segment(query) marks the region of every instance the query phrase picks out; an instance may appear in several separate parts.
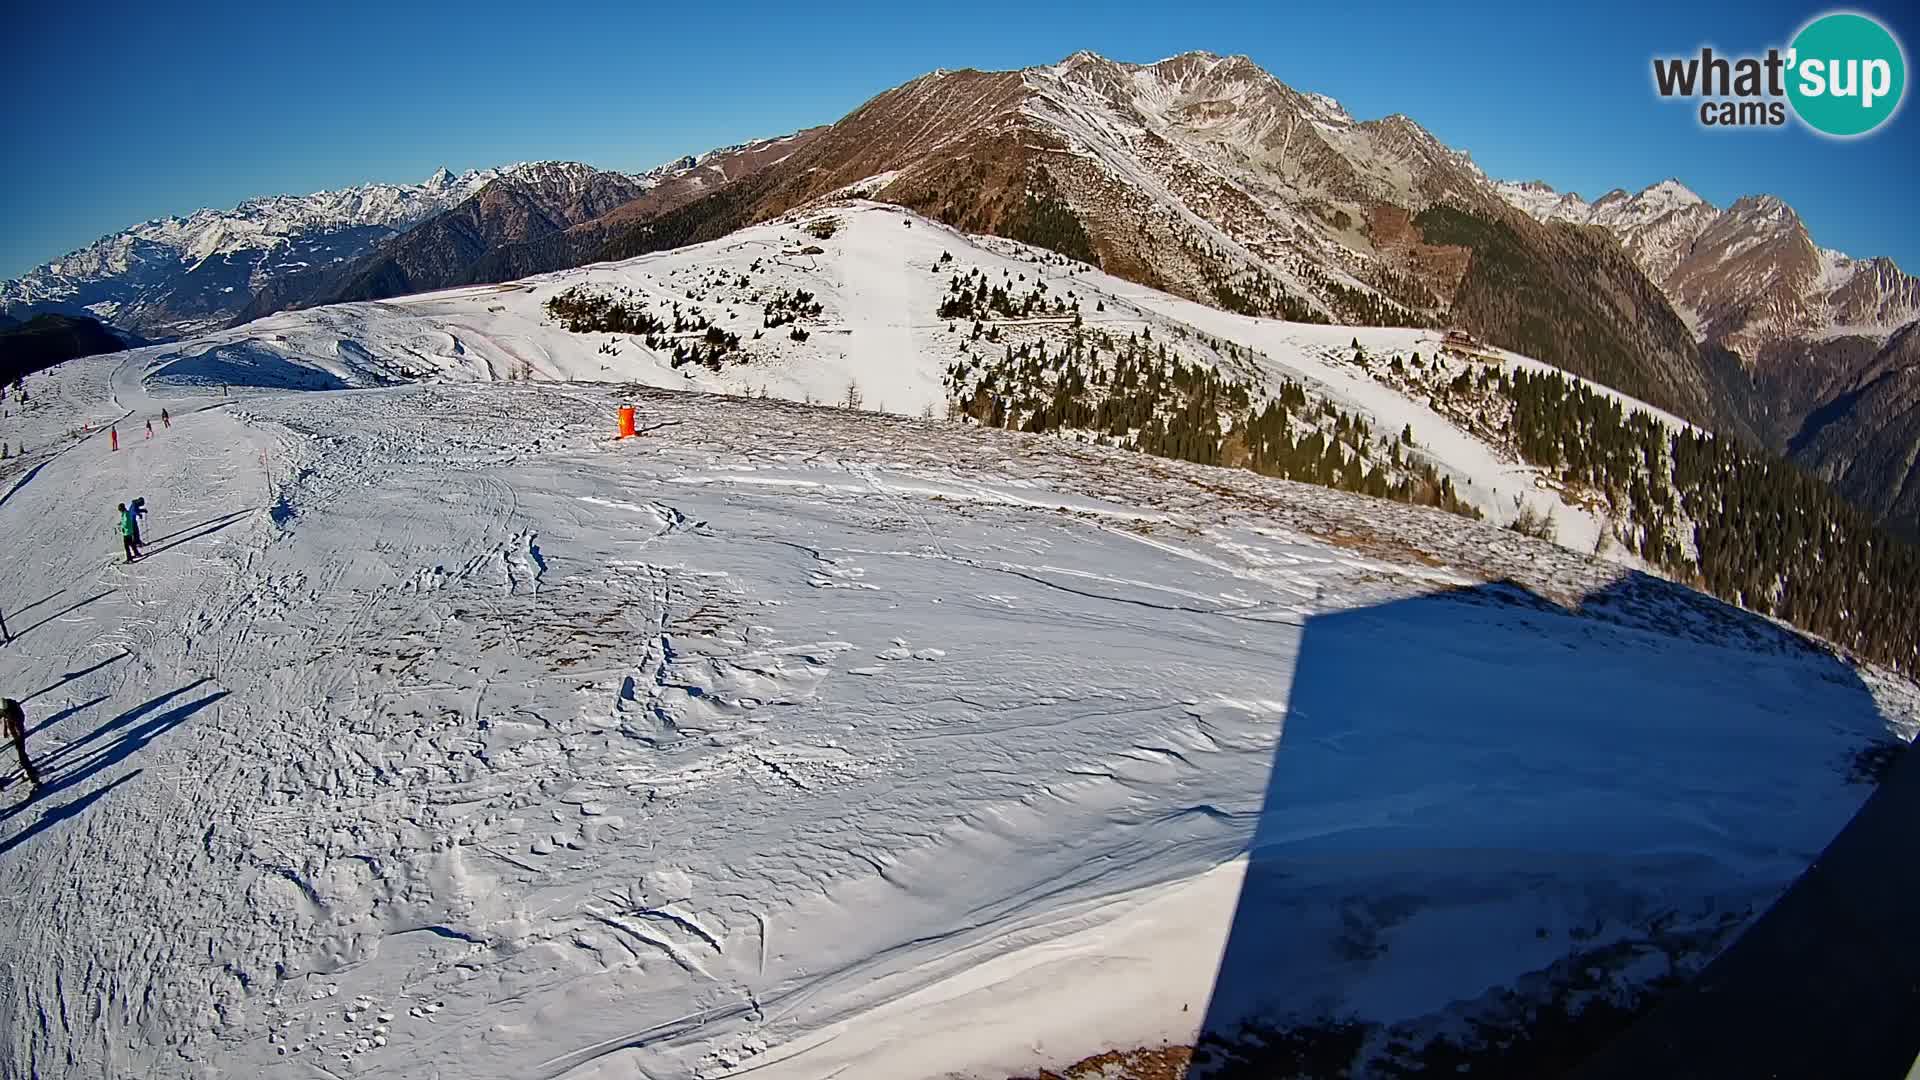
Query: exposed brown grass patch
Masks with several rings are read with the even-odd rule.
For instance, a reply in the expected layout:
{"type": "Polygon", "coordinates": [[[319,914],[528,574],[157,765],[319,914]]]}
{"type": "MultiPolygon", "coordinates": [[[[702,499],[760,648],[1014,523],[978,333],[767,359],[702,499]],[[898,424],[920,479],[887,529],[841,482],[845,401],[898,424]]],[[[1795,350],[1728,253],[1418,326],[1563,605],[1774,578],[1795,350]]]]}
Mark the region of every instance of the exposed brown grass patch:
{"type": "Polygon", "coordinates": [[[1043,1070],[1034,1076],[1015,1078],[1013,1080],[1185,1080],[1192,1058],[1194,1048],[1186,1046],[1164,1046],[1124,1050],[1112,1050],[1083,1059],[1059,1071],[1043,1070]]]}

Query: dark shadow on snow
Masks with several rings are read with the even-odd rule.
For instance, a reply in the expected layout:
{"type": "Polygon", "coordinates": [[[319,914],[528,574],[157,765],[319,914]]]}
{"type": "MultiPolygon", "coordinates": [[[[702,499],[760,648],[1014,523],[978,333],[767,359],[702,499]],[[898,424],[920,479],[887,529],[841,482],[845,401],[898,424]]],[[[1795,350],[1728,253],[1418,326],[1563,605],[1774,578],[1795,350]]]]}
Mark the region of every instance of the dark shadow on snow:
{"type": "Polygon", "coordinates": [[[150,716],[173,700],[188,694],[208,682],[202,679],[152,699],[111,719],[87,734],[58,746],[50,752],[36,755],[33,761],[50,787],[71,783],[78,779],[77,770],[93,771],[138,749],[156,735],[170,728],[205,705],[225,696],[225,692],[218,692],[188,705],[150,716]],[[109,759],[102,764],[99,760],[104,754],[109,759]]]}
{"type": "Polygon", "coordinates": [[[238,343],[218,346],[191,356],[177,356],[155,366],[148,375],[149,381],[165,384],[207,387],[223,386],[265,389],[318,391],[348,389],[350,385],[332,373],[315,366],[298,363],[269,349],[253,343],[238,343]]]}
{"type": "Polygon", "coordinates": [[[255,511],[250,508],[210,519],[144,543],[142,548],[141,561],[192,541],[218,532],[243,519],[255,511]]]}
{"type": "Polygon", "coordinates": [[[110,665],[131,656],[131,652],[123,651],[86,668],[67,671],[62,676],[60,680],[19,699],[24,704],[30,702],[77,679],[101,670],[110,665]]]}
{"type": "Polygon", "coordinates": [[[17,617],[52,600],[68,590],[64,587],[41,599],[12,610],[8,613],[17,617]]]}
{"type": "Polygon", "coordinates": [[[218,515],[176,530],[170,533],[144,541],[146,545],[164,544],[193,531],[211,527],[223,527],[254,512],[256,508],[250,507],[218,515]]]}
{"type": "Polygon", "coordinates": [[[38,628],[117,592],[116,588],[108,588],[85,599],[81,600],[54,614],[43,618],[25,628],[13,632],[13,639],[17,641],[38,628]]]}
{"type": "Polygon", "coordinates": [[[55,713],[49,715],[32,726],[28,729],[29,735],[35,734],[59,724],[63,720],[86,710],[107,700],[107,695],[101,695],[90,700],[74,705],[55,713]]]}
{"type": "MultiPolygon", "coordinates": [[[[1560,1076],[1605,1045],[1705,963],[1814,853],[1782,851],[1775,836],[1727,835],[1715,810],[1736,821],[1776,811],[1744,776],[1745,747],[1776,761],[1805,745],[1832,751],[1832,724],[1858,726],[1863,746],[1884,736],[1878,711],[1860,678],[1824,646],[1744,611],[1659,579],[1631,572],[1568,609],[1511,582],[1458,589],[1307,619],[1242,888],[1194,1053],[1193,1078],[1455,1075],[1538,1078],[1560,1076]],[[1787,717],[1762,710],[1758,692],[1730,702],[1729,685],[1771,664],[1836,714],[1787,717]],[[1666,911],[1640,882],[1675,882],[1678,896],[1715,898],[1704,910],[1666,911]],[[1674,652],[1676,639],[1762,652],[1674,652]],[[1480,957],[1503,958],[1486,980],[1475,974],[1480,957]],[[1628,788],[1649,793],[1645,800],[1611,794],[1628,788]]],[[[1847,798],[1846,761],[1832,761],[1835,799],[1847,798]]],[[[1903,1039],[1920,1047],[1920,1026],[1910,1026],[1903,1039]]]]}
{"type": "Polygon", "coordinates": [[[1748,931],[1694,980],[1578,1070],[1576,1080],[1638,1080],[1654,1076],[1705,1080],[1722,1077],[1897,1077],[1908,1074],[1920,1045],[1920,940],[1911,929],[1920,879],[1920,756],[1904,750],[1890,761],[1875,793],[1808,872],[1748,931]]]}
{"type": "Polygon", "coordinates": [[[43,470],[55,459],[50,458],[36,464],[17,480],[4,494],[0,494],[0,506],[4,506],[12,497],[22,490],[43,470]]]}
{"type": "Polygon", "coordinates": [[[84,678],[116,661],[122,661],[132,655],[131,651],[118,651],[95,665],[61,673],[60,682],[52,682],[19,700],[24,704],[44,694],[50,694],[78,678],[84,678]]]}
{"type": "MultiPolygon", "coordinates": [[[[128,759],[156,738],[178,726],[194,714],[228,695],[228,691],[218,691],[158,713],[163,706],[206,683],[203,678],[127,711],[86,735],[33,759],[45,785],[31,800],[11,805],[0,817],[0,822],[11,821],[16,815],[27,813],[128,759]]],[[[130,773],[97,790],[58,807],[43,811],[31,827],[0,841],[0,855],[52,825],[78,814],[107,791],[134,774],[130,773]]]]}
{"type": "MultiPolygon", "coordinates": [[[[46,807],[30,826],[19,832],[0,840],[0,856],[4,856],[13,849],[48,829],[80,815],[115,788],[137,776],[142,770],[135,769],[96,789],[60,805],[46,807]]],[[[41,806],[50,793],[50,789],[22,808],[41,806]]],[[[5,816],[10,818],[15,812],[10,809],[5,816]]]]}

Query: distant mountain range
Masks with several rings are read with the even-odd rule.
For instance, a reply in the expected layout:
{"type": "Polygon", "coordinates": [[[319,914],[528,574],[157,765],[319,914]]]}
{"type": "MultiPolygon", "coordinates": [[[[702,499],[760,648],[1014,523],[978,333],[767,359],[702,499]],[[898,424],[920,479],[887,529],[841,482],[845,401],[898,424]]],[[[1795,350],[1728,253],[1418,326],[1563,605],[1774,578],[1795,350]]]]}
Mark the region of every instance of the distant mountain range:
{"type": "Polygon", "coordinates": [[[498,169],[454,175],[442,169],[418,185],[373,184],[309,195],[253,198],[230,210],[200,210],[188,216],[154,219],[123,230],[0,285],[0,310],[19,318],[47,312],[94,316],[149,338],[185,336],[227,323],[265,284],[287,274],[357,258],[382,241],[464,200],[503,173],[498,169]]]}
{"type": "Polygon", "coordinates": [[[593,262],[609,239],[634,223],[667,212],[787,156],[811,134],[805,133],[714,150],[698,157],[686,156],[643,174],[627,175],[576,163],[545,162],[513,167],[485,183],[466,199],[352,259],[283,275],[262,286],[235,314],[241,322],[276,311],[328,303],[378,299],[468,284],[501,281],[593,262]]]}
{"type": "Polygon", "coordinates": [[[17,316],[41,310],[86,311],[150,337],[176,336],[277,310],[502,280],[707,240],[806,204],[856,194],[899,204],[961,228],[1040,244],[1131,279],[1232,311],[1313,321],[1460,327],[1631,394],[1709,428],[1786,452],[1870,510],[1910,533],[1920,530],[1920,375],[1914,375],[1920,288],[1887,259],[1856,259],[1816,246],[1791,208],[1766,195],[1715,208],[1674,180],[1589,201],[1539,184],[1496,181],[1405,115],[1358,122],[1330,97],[1292,89],[1247,59],[1192,52],[1142,66],[1081,52],[1056,64],[1010,72],[937,71],[878,95],[833,125],[685,159],[636,176],[573,163],[541,163],[298,198],[268,199],[134,227],[0,287],[0,309],[17,316]]]}
{"type": "Polygon", "coordinates": [[[1598,226],[1613,235],[1694,329],[1703,347],[1730,358],[1743,383],[1744,420],[1763,442],[1813,470],[1854,501],[1913,535],[1920,527],[1920,364],[1920,282],[1886,258],[1860,259],[1817,246],[1794,209],[1772,196],[1748,196],[1720,210],[1671,178],[1633,195],[1617,189],[1590,203],[1537,182],[1498,185],[1504,197],[1542,221],[1598,226]]]}
{"type": "Polygon", "coordinates": [[[227,325],[236,318],[287,307],[416,291],[462,282],[471,266],[499,246],[546,237],[626,205],[657,189],[665,203],[716,178],[709,159],[726,158],[727,150],[699,159],[687,156],[642,174],[626,174],[568,162],[531,162],[457,174],[442,168],[420,184],[373,184],[306,195],[251,199],[230,210],[200,210],[188,216],[154,219],[115,233],[0,286],[0,312],[18,320],[47,312],[90,316],[153,340],[184,337],[227,325]]]}

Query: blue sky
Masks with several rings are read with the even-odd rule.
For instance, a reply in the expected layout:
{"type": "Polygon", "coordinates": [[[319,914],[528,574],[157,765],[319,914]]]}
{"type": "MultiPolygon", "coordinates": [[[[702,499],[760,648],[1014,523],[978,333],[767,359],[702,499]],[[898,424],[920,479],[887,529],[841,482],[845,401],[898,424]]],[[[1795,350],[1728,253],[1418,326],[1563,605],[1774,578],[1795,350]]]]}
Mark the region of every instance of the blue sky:
{"type": "MultiPolygon", "coordinates": [[[[321,5],[112,3],[48,5],[15,22],[0,86],[8,103],[6,168],[0,170],[0,275],[10,276],[135,221],[264,194],[302,192],[372,180],[419,181],[442,163],[456,170],[528,159],[574,159],[621,169],[836,119],[875,93],[936,67],[1006,68],[1053,62],[1082,47],[1122,60],[1147,61],[1190,49],[1246,54],[1293,87],[1335,95],[1361,120],[1404,111],[1499,177],[1541,179],[1592,198],[1617,185],[1633,190],[1673,174],[1721,206],[1745,192],[1777,193],[1800,210],[1818,242],[1859,255],[1887,254],[1920,273],[1913,201],[1920,118],[1911,104],[1871,138],[1842,142],[1789,130],[1718,132],[1700,129],[1689,106],[1655,98],[1649,72],[1653,55],[1684,55],[1707,43],[1731,53],[1785,44],[1800,24],[1829,8],[1770,4],[1529,5],[1448,12],[1445,5],[1335,5],[1296,11],[1279,4],[903,4],[464,4],[442,11],[348,0],[321,5]]],[[[1920,47],[1920,23],[1902,7],[1865,5],[1905,42],[1910,58],[1920,47]]]]}

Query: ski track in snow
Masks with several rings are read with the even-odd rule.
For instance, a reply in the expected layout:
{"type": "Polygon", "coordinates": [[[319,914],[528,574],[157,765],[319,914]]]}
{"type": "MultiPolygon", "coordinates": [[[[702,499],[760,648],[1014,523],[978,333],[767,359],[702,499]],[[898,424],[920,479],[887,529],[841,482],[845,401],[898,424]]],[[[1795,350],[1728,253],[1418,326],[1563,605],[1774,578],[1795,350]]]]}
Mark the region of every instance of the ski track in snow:
{"type": "MultiPolygon", "coordinates": [[[[175,425],[111,452],[96,438],[50,460],[0,506],[12,553],[0,578],[16,643],[0,652],[7,693],[23,697],[50,792],[30,804],[11,786],[0,825],[2,1077],[184,1076],[801,1076],[1011,1072],[1157,1036],[1191,1039],[1231,905],[1233,869],[1254,835],[1308,627],[1338,611],[1356,702],[1369,684],[1364,658],[1468,693],[1306,744],[1331,762],[1283,845],[1374,858],[1374,831],[1420,821],[1424,848],[1580,852],[1514,908],[1433,876],[1433,919],[1404,926],[1396,945],[1429,956],[1471,939],[1475,956],[1356,986],[1350,1003],[1384,1016],[1434,1014],[1553,959],[1533,938],[1542,894],[1566,923],[1623,917],[1587,892],[1604,881],[1639,905],[1719,913],[1763,903],[1805,865],[1866,795],[1840,782],[1836,763],[1887,723],[1832,679],[1833,661],[1707,601],[1587,611],[1461,599],[1441,626],[1366,617],[1374,605],[1507,576],[1555,600],[1601,591],[1614,572],[1563,550],[1431,511],[1051,440],[782,404],[601,387],[420,386],[332,393],[249,393],[231,407],[143,382],[143,353],[77,362],[36,381],[75,409],[102,395],[142,416],[169,402],[175,425]],[[112,505],[144,497],[149,557],[127,568],[113,550],[112,505]],[[637,397],[651,437],[608,439],[614,404],[637,397]],[[1101,986],[1124,958],[1156,973],[1101,986]],[[966,1039],[971,1017],[1003,1038],[966,1039]]],[[[1911,724],[1912,688],[1875,677],[1882,713],[1911,724]]]]}

